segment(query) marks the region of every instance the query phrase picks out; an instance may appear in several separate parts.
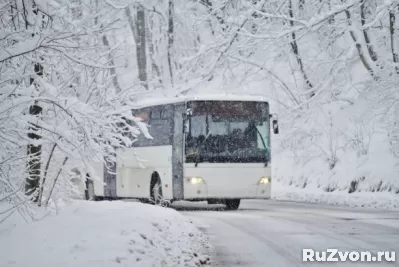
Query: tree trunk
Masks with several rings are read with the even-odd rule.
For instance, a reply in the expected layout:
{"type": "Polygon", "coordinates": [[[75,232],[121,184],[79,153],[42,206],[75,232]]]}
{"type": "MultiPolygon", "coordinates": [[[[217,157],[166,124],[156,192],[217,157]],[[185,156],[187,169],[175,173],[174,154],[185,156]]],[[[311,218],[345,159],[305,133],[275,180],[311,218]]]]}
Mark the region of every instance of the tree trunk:
{"type": "Polygon", "coordinates": [[[58,179],[63,169],[63,168],[68,160],[68,157],[65,157],[61,166],[55,178],[51,188],[48,196],[45,202],[45,206],[48,206],[52,194],[56,184],[57,184],[58,179]]]}
{"type": "Polygon", "coordinates": [[[304,9],[305,4],[305,0],[299,0],[299,9],[302,10],[304,9]]]}
{"type": "Polygon", "coordinates": [[[145,22],[145,11],[143,6],[142,5],[138,5],[137,10],[137,19],[135,25],[136,25],[137,33],[137,38],[136,49],[138,69],[138,73],[139,79],[148,91],[147,70],[146,46],[146,34],[145,29],[146,31],[145,22]]]}
{"type": "MultiPolygon", "coordinates": [[[[392,8],[389,13],[389,25],[390,33],[391,49],[393,60],[393,61],[396,65],[399,61],[399,57],[398,54],[396,50],[395,35],[395,25],[396,19],[395,12],[395,8],[392,8]]],[[[395,66],[396,73],[399,74],[399,66],[395,66]]]]}
{"type": "Polygon", "coordinates": [[[145,14],[143,6],[138,5],[137,10],[137,18],[138,19],[134,20],[129,6],[125,8],[125,13],[127,17],[136,45],[136,52],[138,71],[138,76],[144,87],[148,90],[147,75],[147,70],[146,47],[146,39],[145,14]]]}
{"type": "MultiPolygon", "coordinates": [[[[358,40],[356,35],[354,31],[350,29],[349,32],[351,37],[354,42],[360,58],[364,66],[373,78],[376,79],[375,75],[370,63],[367,60],[363,52],[363,50],[362,46],[358,40]]],[[[347,17],[348,24],[351,28],[352,24],[351,17],[351,12],[350,14],[349,10],[345,10],[346,17],[347,17]]]]}
{"type": "MultiPolygon", "coordinates": [[[[118,81],[115,67],[112,67],[110,70],[110,74],[111,74],[114,87],[117,94],[121,92],[122,90],[120,85],[118,81]]],[[[105,33],[104,34],[102,38],[102,39],[104,46],[108,49],[110,49],[110,47],[108,39],[105,33]]],[[[113,57],[110,50],[108,55],[109,63],[113,66],[115,65],[113,57]]]]}
{"type": "Polygon", "coordinates": [[[367,48],[370,56],[373,61],[377,61],[378,58],[376,53],[374,50],[372,44],[371,46],[370,38],[369,38],[367,30],[364,28],[366,23],[365,13],[366,11],[365,4],[365,0],[360,0],[360,8],[361,24],[363,29],[363,33],[367,48]]]}
{"type": "Polygon", "coordinates": [[[173,20],[174,14],[174,5],[173,0],[169,0],[168,17],[168,60],[169,70],[171,78],[171,82],[172,86],[172,88],[174,83],[173,79],[173,75],[172,56],[172,52],[174,40],[174,18],[173,20]]]}
{"type": "MultiPolygon", "coordinates": [[[[160,84],[162,84],[161,70],[160,69],[156,62],[155,58],[154,57],[155,52],[154,51],[154,47],[152,39],[152,31],[151,33],[150,28],[148,25],[149,24],[151,25],[151,29],[153,28],[153,24],[148,23],[146,28],[147,41],[148,45],[149,54],[151,62],[151,66],[153,75],[155,76],[160,84]]],[[[151,16],[149,16],[149,20],[151,23],[151,16]]]]}
{"type": "MultiPolygon", "coordinates": [[[[113,67],[110,70],[110,75],[111,73],[113,83],[115,90],[116,93],[120,93],[122,90],[117,77],[116,73],[116,69],[113,67]]],[[[106,48],[110,50],[110,46],[109,43],[106,33],[103,33],[102,40],[103,43],[106,48]]],[[[112,51],[109,51],[108,57],[110,65],[112,66],[115,66],[114,60],[112,55],[111,52],[112,51]]],[[[96,10],[100,9],[99,8],[99,5],[98,0],[95,1],[96,10]]],[[[96,26],[98,23],[98,17],[95,17],[94,22],[96,26]]],[[[104,25],[101,25],[101,29],[103,26],[104,25]]]]}
{"type": "MultiPolygon", "coordinates": [[[[333,16],[331,16],[328,21],[330,23],[328,24],[333,24],[335,21],[335,17],[333,16]]],[[[328,0],[327,4],[328,2],[328,10],[331,11],[331,7],[332,9],[331,4],[331,0],[328,0]]],[[[322,2],[322,0],[319,1],[322,2]]]]}
{"type": "MultiPolygon", "coordinates": [[[[214,15],[219,22],[221,26],[223,32],[225,32],[227,28],[227,26],[222,16],[219,15],[218,12],[214,12],[213,5],[211,1],[209,0],[200,0],[199,2],[205,6],[208,10],[209,14],[210,14],[214,15]]],[[[213,25],[210,25],[212,32],[212,34],[214,34],[214,30],[212,26],[213,25]]],[[[220,5],[226,6],[226,1],[222,4],[220,5]]],[[[252,4],[256,4],[253,0],[252,4]]],[[[223,10],[223,8],[220,9],[223,10]]]]}
{"type": "MultiPolygon", "coordinates": [[[[28,164],[27,167],[27,174],[25,186],[25,191],[26,195],[31,196],[33,202],[39,202],[39,190],[41,174],[41,155],[42,149],[41,145],[34,144],[42,138],[38,133],[38,128],[36,124],[30,123],[28,138],[32,141],[27,147],[28,164]]],[[[42,107],[38,105],[37,100],[33,105],[29,107],[29,115],[38,119],[42,111],[42,107]]],[[[43,68],[41,64],[37,63],[34,66],[34,72],[39,76],[43,76],[43,68]]],[[[34,84],[34,78],[30,78],[30,84],[34,84]]]]}
{"type": "Polygon", "coordinates": [[[44,170],[44,173],[42,181],[40,187],[38,198],[38,205],[41,206],[43,193],[44,191],[44,185],[46,181],[47,176],[50,164],[51,161],[54,154],[55,148],[57,147],[57,143],[55,143],[52,148],[44,170]]]}
{"type": "MultiPolygon", "coordinates": [[[[306,73],[300,54],[298,45],[296,39],[296,34],[293,30],[292,35],[292,40],[290,43],[293,52],[295,56],[304,80],[309,90],[313,89],[313,85],[310,81],[306,73]]],[[[292,0],[289,0],[288,4],[289,6],[289,14],[290,18],[294,19],[293,13],[292,0]]],[[[316,94],[313,91],[309,93],[309,98],[311,98],[316,94]]],[[[290,25],[293,29],[294,25],[294,24],[293,20],[290,20],[290,25]]]]}

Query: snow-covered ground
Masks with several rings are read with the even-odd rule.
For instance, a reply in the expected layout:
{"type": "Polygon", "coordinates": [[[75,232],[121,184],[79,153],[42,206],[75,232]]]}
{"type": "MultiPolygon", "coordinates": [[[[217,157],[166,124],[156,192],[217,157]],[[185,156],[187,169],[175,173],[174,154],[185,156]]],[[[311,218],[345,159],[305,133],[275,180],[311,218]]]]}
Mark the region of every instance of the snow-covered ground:
{"type": "Polygon", "coordinates": [[[399,210],[399,194],[395,194],[387,192],[355,192],[350,194],[346,191],[322,192],[324,191],[316,188],[296,188],[298,187],[284,185],[278,182],[273,183],[272,197],[273,199],[282,201],[305,202],[327,204],[340,206],[344,206],[366,208],[373,208],[391,210],[399,210]]]}
{"type": "Polygon", "coordinates": [[[207,233],[214,248],[212,256],[212,266],[224,266],[228,267],[241,266],[271,266],[286,267],[309,266],[399,266],[399,262],[396,255],[396,262],[373,262],[330,262],[302,262],[302,249],[309,248],[318,251],[324,251],[329,248],[335,248],[341,251],[369,251],[373,253],[380,251],[399,251],[399,212],[373,209],[363,209],[344,207],[335,207],[330,205],[302,203],[280,202],[272,200],[247,200],[242,202],[239,211],[215,211],[203,203],[193,204],[189,208],[179,207],[186,216],[190,218],[207,233]]]}
{"type": "Polygon", "coordinates": [[[118,201],[108,202],[97,202],[77,201],[60,209],[58,215],[52,214],[37,222],[27,224],[22,222],[18,216],[13,217],[0,224],[0,266],[27,267],[58,267],[65,266],[84,267],[137,266],[199,266],[201,261],[206,261],[206,254],[210,247],[206,239],[191,221],[174,210],[140,203],[118,201]]]}

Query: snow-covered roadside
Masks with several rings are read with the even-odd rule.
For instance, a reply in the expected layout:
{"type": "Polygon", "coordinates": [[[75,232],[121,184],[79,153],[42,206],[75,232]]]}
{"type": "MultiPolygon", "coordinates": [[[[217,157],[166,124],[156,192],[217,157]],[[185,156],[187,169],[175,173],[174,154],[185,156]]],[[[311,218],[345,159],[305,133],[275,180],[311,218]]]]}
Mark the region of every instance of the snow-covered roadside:
{"type": "Polygon", "coordinates": [[[323,190],[306,188],[303,189],[291,186],[284,186],[277,182],[273,184],[272,197],[274,199],[282,201],[288,201],[326,204],[342,206],[372,208],[395,210],[399,210],[399,194],[395,194],[387,192],[355,192],[350,194],[346,191],[323,192],[323,190]]]}
{"type": "MultiPolygon", "coordinates": [[[[207,240],[192,222],[174,210],[145,204],[119,201],[107,202],[97,202],[77,201],[61,209],[58,215],[51,215],[37,222],[28,224],[19,223],[14,228],[0,231],[0,266],[42,267],[65,266],[83,267],[138,266],[197,266],[201,265],[200,261],[205,261],[207,257],[205,256],[210,247],[207,240]]],[[[12,224],[8,220],[8,227],[12,224]]]]}

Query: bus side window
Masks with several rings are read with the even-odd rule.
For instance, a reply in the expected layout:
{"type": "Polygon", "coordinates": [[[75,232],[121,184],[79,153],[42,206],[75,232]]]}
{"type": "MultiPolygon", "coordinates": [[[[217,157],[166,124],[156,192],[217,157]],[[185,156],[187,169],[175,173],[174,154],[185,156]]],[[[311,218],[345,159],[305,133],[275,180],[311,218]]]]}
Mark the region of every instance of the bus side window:
{"type": "Polygon", "coordinates": [[[160,111],[158,110],[152,110],[150,116],[151,120],[159,120],[160,118],[160,111]]]}
{"type": "Polygon", "coordinates": [[[168,118],[168,114],[165,109],[161,108],[163,109],[159,108],[161,109],[156,109],[152,111],[151,112],[150,116],[151,120],[167,120],[168,118]]]}

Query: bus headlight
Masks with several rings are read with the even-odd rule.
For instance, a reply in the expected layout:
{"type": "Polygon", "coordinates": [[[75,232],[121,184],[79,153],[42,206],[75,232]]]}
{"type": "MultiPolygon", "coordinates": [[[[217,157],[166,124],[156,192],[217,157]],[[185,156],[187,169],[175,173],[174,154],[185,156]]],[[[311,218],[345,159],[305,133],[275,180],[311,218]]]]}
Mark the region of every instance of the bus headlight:
{"type": "Polygon", "coordinates": [[[258,184],[269,184],[271,182],[271,178],[269,177],[262,177],[258,182],[258,184]]]}
{"type": "Polygon", "coordinates": [[[206,182],[202,179],[204,178],[198,177],[190,177],[186,180],[192,184],[203,184],[206,182]]]}

